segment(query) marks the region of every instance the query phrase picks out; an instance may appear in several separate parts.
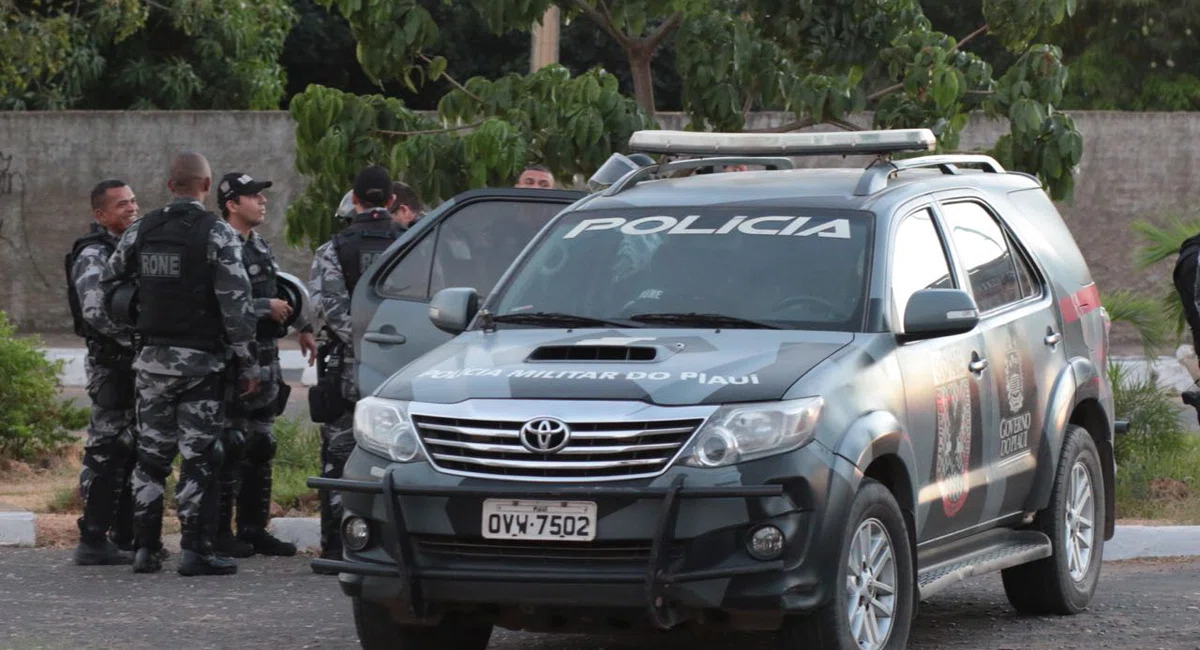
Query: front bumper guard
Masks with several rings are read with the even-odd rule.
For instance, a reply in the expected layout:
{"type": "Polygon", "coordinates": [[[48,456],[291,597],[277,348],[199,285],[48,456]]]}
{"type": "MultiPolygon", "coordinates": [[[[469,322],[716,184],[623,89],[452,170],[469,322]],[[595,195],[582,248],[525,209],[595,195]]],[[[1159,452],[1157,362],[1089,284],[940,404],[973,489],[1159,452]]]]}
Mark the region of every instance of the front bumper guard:
{"type": "Polygon", "coordinates": [[[665,592],[674,584],[781,571],[784,566],[782,559],[731,568],[669,573],[667,565],[681,499],[754,498],[784,496],[783,485],[735,487],[684,487],[684,475],[676,476],[669,487],[561,487],[396,485],[389,471],[377,482],[312,477],[306,482],[309,487],[324,490],[383,495],[395,535],[395,544],[391,554],[397,561],[395,567],[380,564],[322,559],[312,560],[311,567],[358,575],[400,579],[410,615],[427,616],[427,608],[421,592],[421,580],[461,580],[465,581],[576,584],[644,584],[649,619],[659,628],[668,629],[676,623],[665,592]],[[547,571],[528,571],[439,569],[417,566],[404,514],[398,496],[557,499],[593,499],[610,498],[661,499],[661,508],[646,570],[584,574],[547,571]]]}

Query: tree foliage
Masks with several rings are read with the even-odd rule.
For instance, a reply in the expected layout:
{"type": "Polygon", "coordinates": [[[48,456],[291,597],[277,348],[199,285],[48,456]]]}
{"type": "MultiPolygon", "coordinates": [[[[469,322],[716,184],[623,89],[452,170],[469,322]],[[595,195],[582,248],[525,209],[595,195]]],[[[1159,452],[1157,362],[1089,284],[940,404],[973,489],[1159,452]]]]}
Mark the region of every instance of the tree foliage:
{"type": "Polygon", "coordinates": [[[438,120],[426,120],[393,99],[352,97],[314,86],[294,101],[300,169],[313,182],[303,200],[289,211],[289,239],[317,245],[330,235],[329,215],[360,165],[380,161],[406,176],[434,203],[466,188],[508,182],[527,161],[546,162],[560,179],[591,171],[613,151],[621,151],[631,130],[656,124],[652,59],[665,42],[672,41],[675,69],[682,81],[681,98],[692,129],[743,130],[751,110],[784,110],[796,117],[778,132],[826,123],[856,129],[847,118],[856,111],[873,111],[875,128],[932,127],[942,150],[953,150],[972,110],[1008,120],[1011,129],[993,151],[1008,167],[1037,174],[1055,199],[1073,195],[1073,172],[1082,155],[1082,139],[1069,116],[1058,110],[1069,78],[1060,48],[1036,38],[1069,16],[1077,0],[982,0],[985,23],[968,34],[952,35],[934,30],[916,0],[459,0],[475,9],[494,33],[529,29],[552,3],[559,5],[568,21],[590,21],[623,50],[633,84],[633,99],[621,95],[613,74],[598,68],[572,80],[558,66],[529,75],[511,73],[493,81],[478,76],[460,84],[450,74],[437,21],[419,0],[315,0],[342,13],[351,27],[364,71],[377,83],[398,81],[414,92],[433,81],[450,92],[438,103],[438,120]],[[970,50],[970,41],[986,33],[1013,55],[1015,63],[997,78],[990,63],[970,50]]]}
{"type": "Polygon", "coordinates": [[[279,57],[295,16],[288,0],[70,0],[0,0],[4,15],[0,22],[0,108],[54,110],[77,108],[96,109],[276,109],[283,95],[285,79],[279,57]]]}

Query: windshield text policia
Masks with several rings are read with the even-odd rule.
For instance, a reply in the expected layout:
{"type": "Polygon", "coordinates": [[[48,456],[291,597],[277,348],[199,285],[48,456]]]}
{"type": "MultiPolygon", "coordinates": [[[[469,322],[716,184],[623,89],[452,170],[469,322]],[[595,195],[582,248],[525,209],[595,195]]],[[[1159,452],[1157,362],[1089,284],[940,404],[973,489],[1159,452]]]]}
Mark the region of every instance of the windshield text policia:
{"type": "Polygon", "coordinates": [[[799,216],[762,216],[756,217],[734,216],[718,227],[712,228],[693,227],[695,223],[701,219],[701,215],[689,215],[681,219],[669,216],[650,216],[634,219],[619,217],[596,218],[583,220],[564,235],[564,239],[574,238],[585,232],[618,229],[625,235],[647,235],[661,233],[672,235],[725,235],[733,233],[752,235],[787,236],[813,236],[844,239],[850,239],[850,225],[847,219],[841,218],[818,222],[810,226],[811,217],[799,216]]]}

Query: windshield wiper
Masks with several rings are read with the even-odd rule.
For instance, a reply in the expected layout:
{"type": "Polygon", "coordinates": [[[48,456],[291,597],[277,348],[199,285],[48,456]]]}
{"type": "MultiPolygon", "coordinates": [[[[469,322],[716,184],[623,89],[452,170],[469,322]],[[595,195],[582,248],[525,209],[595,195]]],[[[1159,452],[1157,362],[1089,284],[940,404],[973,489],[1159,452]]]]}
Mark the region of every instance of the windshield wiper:
{"type": "Polygon", "coordinates": [[[631,324],[585,316],[554,312],[529,312],[498,315],[491,318],[494,323],[507,323],[552,326],[571,327],[601,326],[622,327],[630,327],[631,324]]]}
{"type": "Polygon", "coordinates": [[[651,324],[664,324],[687,325],[702,327],[739,327],[765,329],[781,329],[780,327],[764,322],[716,313],[646,313],[633,315],[628,318],[633,321],[651,324]]]}

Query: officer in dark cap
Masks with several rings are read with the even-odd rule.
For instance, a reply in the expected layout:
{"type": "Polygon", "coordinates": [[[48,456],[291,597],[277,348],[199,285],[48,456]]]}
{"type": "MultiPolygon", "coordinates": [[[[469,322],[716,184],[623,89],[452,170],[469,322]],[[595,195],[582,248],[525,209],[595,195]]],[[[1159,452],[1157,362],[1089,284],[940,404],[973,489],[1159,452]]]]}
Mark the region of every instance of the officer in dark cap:
{"type": "MultiPolygon", "coordinates": [[[[272,536],[267,530],[271,500],[272,465],[277,443],[272,429],[282,400],[286,404],[287,386],[282,380],[278,341],[289,333],[288,322],[294,308],[279,296],[277,281],[279,266],[268,243],[255,229],[265,223],[267,200],[262,191],[272,186],[272,181],[258,181],[240,171],[222,176],[217,186],[217,199],[222,215],[238,234],[243,244],[243,259],[251,284],[256,337],[263,383],[260,392],[247,400],[237,399],[231,390],[226,393],[226,422],[223,438],[225,456],[221,472],[221,502],[216,544],[216,550],[232,557],[247,557],[255,555],[294,556],[297,547],[272,536]],[[233,534],[233,512],[236,501],[237,535],[233,534]]],[[[305,323],[300,334],[300,349],[315,358],[316,345],[310,324],[305,323]]]]}
{"type": "MultiPolygon", "coordinates": [[[[310,412],[314,421],[322,424],[322,477],[340,478],[345,464],[355,445],[353,430],[354,403],[358,400],[351,337],[351,300],[356,284],[367,267],[404,231],[388,208],[395,201],[389,171],[382,166],[372,165],[361,170],[355,178],[352,198],[355,213],[348,226],[315,251],[310,280],[310,293],[316,312],[316,320],[322,324],[319,337],[322,343],[318,357],[318,382],[309,392],[310,412]]],[[[342,517],[340,494],[322,490],[321,495],[321,558],[342,560],[342,547],[339,528],[342,517]]]]}

